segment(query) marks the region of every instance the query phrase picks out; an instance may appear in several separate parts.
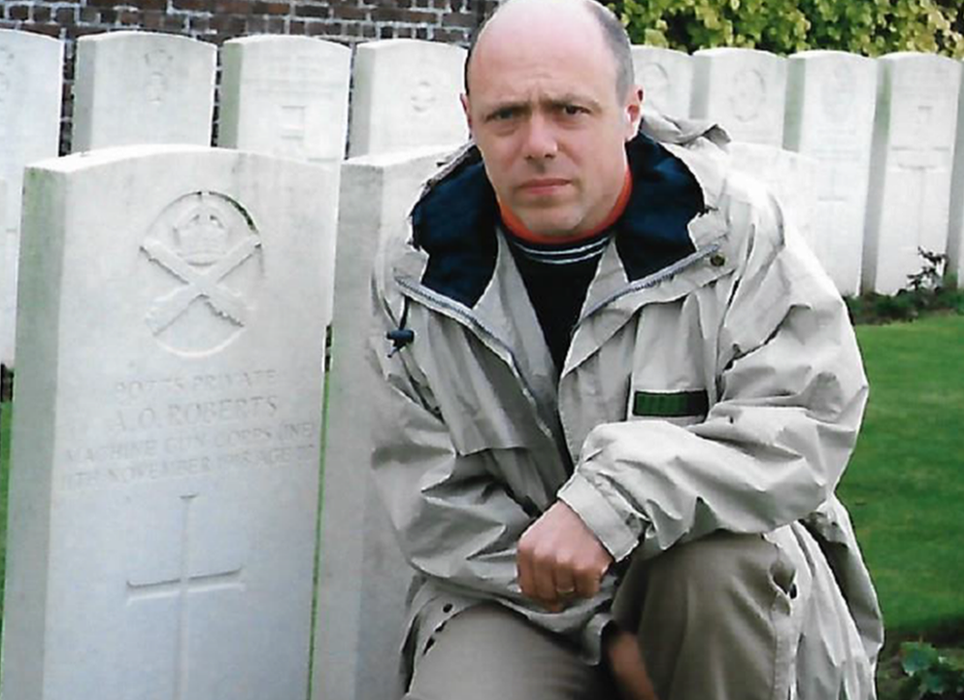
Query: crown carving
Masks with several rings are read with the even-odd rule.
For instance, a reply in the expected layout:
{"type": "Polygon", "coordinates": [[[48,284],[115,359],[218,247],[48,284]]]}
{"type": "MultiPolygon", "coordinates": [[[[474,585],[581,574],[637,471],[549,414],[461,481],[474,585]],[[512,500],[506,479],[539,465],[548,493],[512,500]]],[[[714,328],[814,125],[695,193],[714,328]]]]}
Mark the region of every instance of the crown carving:
{"type": "Polygon", "coordinates": [[[175,240],[182,258],[190,264],[199,265],[209,265],[223,258],[228,252],[229,229],[223,223],[216,212],[207,207],[203,207],[175,229],[175,240]]]}

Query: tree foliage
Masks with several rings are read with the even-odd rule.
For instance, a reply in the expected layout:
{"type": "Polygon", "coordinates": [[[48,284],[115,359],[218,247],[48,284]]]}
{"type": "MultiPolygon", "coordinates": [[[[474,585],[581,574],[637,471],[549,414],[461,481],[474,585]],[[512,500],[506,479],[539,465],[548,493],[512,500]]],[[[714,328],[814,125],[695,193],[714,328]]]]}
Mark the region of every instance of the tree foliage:
{"type": "Polygon", "coordinates": [[[610,5],[626,26],[633,43],[660,46],[691,52],[698,49],[725,46],[755,48],[779,54],[787,54],[810,49],[834,49],[870,56],[899,51],[914,51],[964,57],[964,0],[618,0],[610,5]]]}

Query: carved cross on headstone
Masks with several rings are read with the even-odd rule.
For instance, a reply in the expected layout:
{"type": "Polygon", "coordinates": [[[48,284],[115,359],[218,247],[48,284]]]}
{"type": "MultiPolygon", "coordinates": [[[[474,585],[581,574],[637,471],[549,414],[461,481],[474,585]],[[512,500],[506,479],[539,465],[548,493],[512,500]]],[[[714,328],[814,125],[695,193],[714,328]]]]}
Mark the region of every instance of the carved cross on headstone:
{"type": "Polygon", "coordinates": [[[280,151],[277,155],[297,158],[301,156],[305,149],[307,121],[306,115],[307,109],[305,105],[283,105],[280,107],[281,115],[279,134],[280,144],[280,151]]]}
{"type": "Polygon", "coordinates": [[[203,573],[192,573],[192,506],[198,494],[193,493],[180,496],[183,506],[181,518],[181,542],[178,572],[176,576],[156,581],[134,583],[129,579],[127,583],[128,604],[146,600],[177,597],[177,620],[174,647],[173,700],[185,700],[188,685],[189,631],[188,596],[230,590],[244,590],[241,567],[228,570],[203,573]]]}

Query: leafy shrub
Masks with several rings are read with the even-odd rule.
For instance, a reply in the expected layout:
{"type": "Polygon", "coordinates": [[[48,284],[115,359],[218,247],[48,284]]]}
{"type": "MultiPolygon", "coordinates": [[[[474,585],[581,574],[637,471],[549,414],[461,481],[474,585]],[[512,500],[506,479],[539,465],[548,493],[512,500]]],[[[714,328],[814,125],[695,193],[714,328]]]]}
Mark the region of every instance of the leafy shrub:
{"type": "Polygon", "coordinates": [[[622,19],[634,43],[643,43],[691,52],[698,49],[725,46],[755,48],[783,55],[810,49],[834,49],[871,56],[897,51],[915,51],[964,57],[964,19],[961,14],[963,0],[617,0],[609,5],[622,19]]]}
{"type": "Polygon", "coordinates": [[[883,323],[893,321],[910,321],[927,312],[949,311],[964,314],[964,290],[960,289],[954,275],[944,273],[948,256],[920,249],[919,254],[923,260],[921,270],[908,276],[908,285],[895,295],[891,296],[869,292],[856,297],[848,297],[846,301],[853,323],[883,323]]]}
{"type": "Polygon", "coordinates": [[[964,695],[964,664],[959,660],[955,660],[944,655],[930,644],[918,642],[907,642],[901,645],[901,667],[907,677],[902,685],[900,694],[901,700],[957,700],[964,695]]]}

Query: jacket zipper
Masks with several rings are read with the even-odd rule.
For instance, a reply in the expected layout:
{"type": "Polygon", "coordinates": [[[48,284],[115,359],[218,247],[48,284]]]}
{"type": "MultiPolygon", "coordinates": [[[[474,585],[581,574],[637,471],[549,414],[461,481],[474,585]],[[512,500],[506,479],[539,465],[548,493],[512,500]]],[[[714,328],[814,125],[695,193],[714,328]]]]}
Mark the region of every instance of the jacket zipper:
{"type": "Polygon", "coordinates": [[[692,265],[718,252],[721,247],[721,243],[712,243],[646,277],[633,282],[606,297],[595,304],[582,314],[573,327],[573,332],[587,318],[606,306],[626,295],[655,286],[666,279],[675,275],[692,265]]]}
{"type": "Polygon", "coordinates": [[[443,295],[411,282],[406,279],[396,277],[397,284],[415,298],[430,308],[454,318],[462,324],[474,329],[475,335],[484,335],[505,352],[509,359],[508,365],[519,382],[523,394],[532,407],[538,427],[551,444],[556,445],[556,440],[550,428],[545,423],[539,412],[534,390],[519,370],[516,356],[511,346],[500,338],[496,333],[464,306],[453,302],[443,295]]]}

